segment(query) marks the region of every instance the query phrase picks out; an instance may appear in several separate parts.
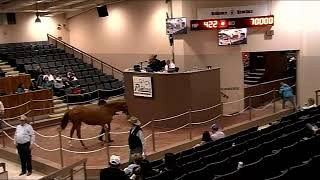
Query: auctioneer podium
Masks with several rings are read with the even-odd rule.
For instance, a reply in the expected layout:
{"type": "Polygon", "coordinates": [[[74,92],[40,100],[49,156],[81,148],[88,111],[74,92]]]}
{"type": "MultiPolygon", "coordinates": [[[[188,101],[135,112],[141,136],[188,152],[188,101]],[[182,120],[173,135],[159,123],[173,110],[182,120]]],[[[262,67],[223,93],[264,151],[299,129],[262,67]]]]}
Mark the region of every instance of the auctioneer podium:
{"type": "MultiPolygon", "coordinates": [[[[136,72],[131,69],[126,70],[124,74],[125,96],[130,114],[139,118],[142,124],[144,124],[154,119],[160,119],[178,115],[187,111],[190,109],[195,110],[207,108],[221,103],[220,94],[220,68],[212,68],[214,69],[195,70],[184,72],[169,73],[157,72],[150,73],[148,72],[136,72]]],[[[170,128],[174,128],[179,127],[191,121],[194,122],[202,122],[210,119],[222,113],[222,108],[219,106],[209,110],[191,113],[191,115],[187,114],[161,122],[157,122],[157,127],[170,128]]]]}

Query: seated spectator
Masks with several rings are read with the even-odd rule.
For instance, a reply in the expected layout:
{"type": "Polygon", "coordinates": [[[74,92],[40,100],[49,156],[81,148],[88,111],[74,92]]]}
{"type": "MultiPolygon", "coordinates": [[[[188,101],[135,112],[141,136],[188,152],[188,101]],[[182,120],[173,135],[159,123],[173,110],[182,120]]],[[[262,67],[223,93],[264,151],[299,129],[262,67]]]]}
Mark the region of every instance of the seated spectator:
{"type": "Polygon", "coordinates": [[[48,81],[53,82],[55,78],[54,77],[49,71],[48,73],[46,73],[43,77],[43,79],[48,78],[48,81]]]}
{"type": "Polygon", "coordinates": [[[200,146],[213,141],[211,138],[209,131],[204,131],[203,133],[201,142],[194,147],[200,146]]]}
{"type": "Polygon", "coordinates": [[[21,94],[19,93],[24,93],[25,91],[24,85],[21,83],[20,83],[17,88],[16,91],[16,93],[21,94]]]}
{"type": "Polygon", "coordinates": [[[135,153],[131,155],[131,159],[133,160],[133,163],[128,166],[128,167],[124,169],[125,174],[129,176],[131,176],[133,173],[133,169],[136,167],[140,167],[140,164],[143,159],[142,155],[139,153],[135,153]]]}
{"type": "Polygon", "coordinates": [[[47,76],[45,76],[42,83],[42,87],[46,89],[52,89],[52,81],[49,81],[49,77],[47,76]]]}
{"type": "Polygon", "coordinates": [[[172,153],[166,153],[164,159],[165,165],[165,169],[168,170],[172,170],[178,168],[178,166],[176,162],[176,158],[174,154],[172,153]]]}
{"type": "Polygon", "coordinates": [[[66,74],[66,77],[69,79],[71,77],[72,71],[69,69],[66,74]]]}
{"type": "Polygon", "coordinates": [[[315,100],[313,98],[309,98],[308,101],[307,105],[306,103],[305,106],[304,106],[300,109],[304,110],[309,109],[315,107],[317,107],[316,103],[315,105],[315,100]]]}
{"type": "Polygon", "coordinates": [[[63,82],[62,83],[62,79],[56,78],[54,81],[53,88],[55,95],[60,96],[65,94],[64,88],[65,86],[63,82]]]}
{"type": "Polygon", "coordinates": [[[219,126],[215,123],[211,126],[212,131],[211,138],[214,142],[215,141],[217,140],[225,137],[225,134],[220,130],[219,126]]]}
{"type": "Polygon", "coordinates": [[[130,180],[144,180],[144,176],[143,178],[141,171],[141,167],[139,166],[133,168],[133,173],[130,177],[130,180]]]}
{"type": "Polygon", "coordinates": [[[100,180],[127,180],[128,178],[125,174],[120,168],[120,156],[113,155],[110,157],[109,166],[110,167],[101,170],[100,173],[100,180]]]}
{"type": "Polygon", "coordinates": [[[81,94],[81,88],[79,86],[77,87],[72,88],[72,94],[81,94]]]}
{"type": "Polygon", "coordinates": [[[150,165],[150,162],[147,160],[145,159],[141,161],[140,164],[141,170],[141,174],[143,178],[150,177],[154,176],[160,173],[160,171],[153,169],[152,168],[150,165]]]}
{"type": "Polygon", "coordinates": [[[38,80],[36,82],[37,86],[42,86],[44,78],[44,74],[40,74],[37,78],[36,80],[38,80]]]}
{"type": "Polygon", "coordinates": [[[74,81],[78,80],[74,73],[70,71],[67,73],[67,77],[69,81],[74,81]]]}
{"type": "Polygon", "coordinates": [[[56,75],[55,76],[55,80],[58,81],[63,81],[63,77],[59,74],[58,74],[56,75]]]}
{"type": "Polygon", "coordinates": [[[32,91],[39,90],[39,88],[36,84],[35,81],[32,81],[30,87],[29,86],[29,91],[32,91]]]}
{"type": "Polygon", "coordinates": [[[42,68],[38,65],[37,64],[36,68],[31,75],[32,78],[37,79],[39,78],[39,76],[46,74],[44,73],[42,68]]]}
{"type": "Polygon", "coordinates": [[[165,166],[164,171],[165,172],[169,175],[168,176],[173,178],[173,179],[180,175],[182,170],[181,171],[181,167],[177,165],[176,156],[172,153],[166,153],[164,158],[164,162],[165,166]]]}

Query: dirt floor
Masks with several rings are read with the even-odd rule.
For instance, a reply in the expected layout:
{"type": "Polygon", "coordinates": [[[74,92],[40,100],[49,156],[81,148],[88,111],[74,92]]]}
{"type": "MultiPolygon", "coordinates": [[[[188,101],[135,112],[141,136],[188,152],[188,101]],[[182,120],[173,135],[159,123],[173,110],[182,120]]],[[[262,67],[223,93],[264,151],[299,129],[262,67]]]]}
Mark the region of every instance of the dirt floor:
{"type": "MultiPolygon", "coordinates": [[[[88,158],[88,166],[102,166],[106,164],[107,158],[107,153],[105,149],[98,152],[90,153],[84,153],[86,152],[96,150],[102,148],[100,141],[95,139],[84,141],[88,149],[81,148],[80,142],[75,140],[71,143],[74,145],[70,147],[66,138],[62,138],[63,148],[73,151],[83,152],[78,154],[67,152],[63,152],[64,165],[68,165],[84,158],[88,158]]],[[[180,130],[169,133],[155,135],[156,149],[162,148],[184,140],[189,139],[189,131],[187,127],[180,130]]],[[[242,122],[249,119],[249,111],[245,111],[243,114],[230,117],[223,117],[219,121],[219,125],[223,128],[242,122]]],[[[34,147],[32,153],[34,155],[60,164],[60,152],[58,151],[50,152],[34,147]]],[[[42,147],[49,149],[59,148],[59,137],[49,138],[40,137],[38,134],[36,137],[36,143],[42,147]]],[[[122,132],[130,130],[130,124],[125,119],[117,118],[112,123],[112,132],[122,132]]],[[[98,135],[101,127],[97,126],[89,126],[82,123],[82,138],[86,138],[93,137],[98,135]]],[[[122,163],[127,161],[129,152],[127,147],[110,147],[110,155],[113,154],[120,155],[122,163]]],[[[123,134],[112,134],[111,138],[115,141],[109,145],[113,146],[120,146],[127,145],[128,133],[123,134]]],[[[192,136],[195,137],[201,135],[204,130],[209,130],[212,122],[199,126],[193,126],[192,136]]],[[[273,110],[272,105],[263,110],[252,110],[252,118],[260,117],[268,114],[272,114],[273,110]]],[[[44,135],[55,135],[58,133],[57,126],[40,129],[36,131],[44,135]]],[[[151,138],[146,141],[146,154],[153,154],[151,138]]],[[[145,137],[151,134],[151,127],[149,126],[143,129],[145,137]]],[[[69,137],[69,135],[71,124],[68,124],[67,128],[61,133],[69,137]]],[[[7,139],[6,142],[6,146],[14,147],[11,140],[7,139]]],[[[155,129],[156,132],[165,131],[164,129],[155,129]]],[[[281,109],[279,103],[277,106],[277,110],[281,109]]],[[[73,137],[76,137],[76,132],[73,137]]]]}

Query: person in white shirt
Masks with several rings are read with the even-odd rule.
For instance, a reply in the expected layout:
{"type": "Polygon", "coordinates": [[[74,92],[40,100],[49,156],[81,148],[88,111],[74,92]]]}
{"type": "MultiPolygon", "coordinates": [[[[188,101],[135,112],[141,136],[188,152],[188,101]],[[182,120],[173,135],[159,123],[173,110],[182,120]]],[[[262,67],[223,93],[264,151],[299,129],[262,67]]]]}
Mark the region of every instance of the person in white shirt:
{"type": "Polygon", "coordinates": [[[211,127],[212,131],[211,138],[214,142],[215,141],[219,139],[224,138],[225,136],[224,132],[221,131],[219,127],[215,122],[211,127]]]}
{"type": "Polygon", "coordinates": [[[53,75],[49,72],[47,73],[43,76],[43,79],[44,81],[47,76],[48,80],[49,81],[53,82],[55,79],[53,75]]]}
{"type": "Polygon", "coordinates": [[[4,115],[5,109],[3,104],[1,100],[0,103],[0,128],[2,131],[2,121],[1,120],[4,115]]]}
{"type": "Polygon", "coordinates": [[[175,69],[175,65],[173,61],[167,60],[166,63],[165,67],[165,71],[167,71],[167,73],[169,69],[175,69]]]}
{"type": "Polygon", "coordinates": [[[307,105],[306,103],[305,106],[304,106],[300,109],[304,110],[309,109],[315,107],[317,107],[316,103],[315,105],[315,100],[313,98],[309,98],[308,101],[307,105]]]}
{"type": "Polygon", "coordinates": [[[27,123],[28,119],[28,117],[24,115],[23,114],[20,118],[20,122],[21,122],[16,128],[15,134],[14,137],[14,144],[16,145],[20,158],[21,166],[21,170],[22,170],[19,176],[23,175],[27,173],[27,177],[28,176],[32,174],[32,165],[31,160],[32,162],[31,152],[32,146],[35,141],[35,136],[34,131],[31,125],[27,123]]]}

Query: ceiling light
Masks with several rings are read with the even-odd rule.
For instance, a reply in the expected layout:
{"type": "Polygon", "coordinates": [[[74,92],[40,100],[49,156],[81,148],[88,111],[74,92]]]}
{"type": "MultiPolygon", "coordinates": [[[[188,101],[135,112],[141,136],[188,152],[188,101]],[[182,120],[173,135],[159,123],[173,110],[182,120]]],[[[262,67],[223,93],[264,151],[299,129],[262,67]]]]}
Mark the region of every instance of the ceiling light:
{"type": "Polygon", "coordinates": [[[35,23],[41,23],[41,19],[39,17],[39,13],[37,11],[36,16],[35,23]]]}
{"type": "Polygon", "coordinates": [[[41,23],[41,19],[39,18],[38,5],[38,1],[36,1],[36,16],[35,23],[41,23]]]}

